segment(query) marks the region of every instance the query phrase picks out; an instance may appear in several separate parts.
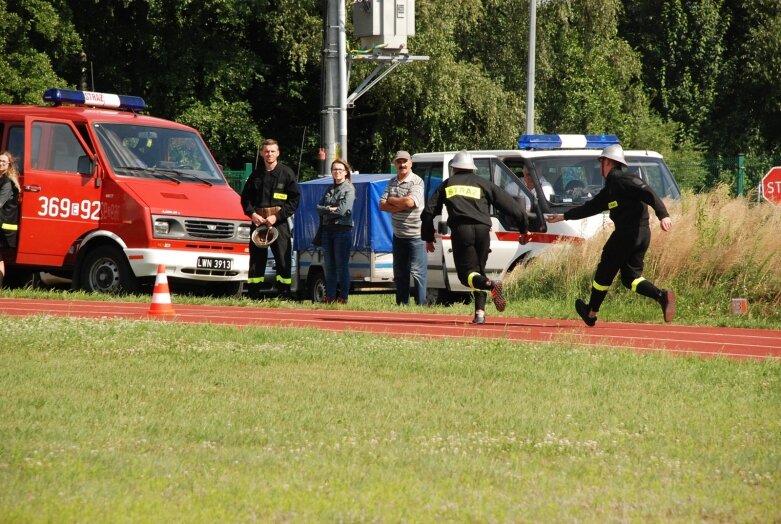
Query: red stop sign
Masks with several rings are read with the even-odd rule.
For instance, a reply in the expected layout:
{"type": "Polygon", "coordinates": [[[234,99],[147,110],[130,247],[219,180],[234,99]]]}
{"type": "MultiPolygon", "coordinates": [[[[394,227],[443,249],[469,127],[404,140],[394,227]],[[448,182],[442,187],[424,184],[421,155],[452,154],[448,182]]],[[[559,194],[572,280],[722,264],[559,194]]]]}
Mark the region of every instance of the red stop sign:
{"type": "Polygon", "coordinates": [[[781,167],[776,166],[770,169],[766,175],[762,178],[762,193],[765,199],[777,206],[781,204],[781,167]]]}

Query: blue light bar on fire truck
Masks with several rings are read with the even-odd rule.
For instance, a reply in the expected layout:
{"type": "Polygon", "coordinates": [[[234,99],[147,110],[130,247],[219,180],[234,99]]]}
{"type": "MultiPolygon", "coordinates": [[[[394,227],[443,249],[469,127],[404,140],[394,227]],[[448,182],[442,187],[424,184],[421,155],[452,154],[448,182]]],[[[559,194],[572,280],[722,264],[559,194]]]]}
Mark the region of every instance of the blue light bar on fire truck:
{"type": "Polygon", "coordinates": [[[125,109],[133,111],[143,110],[147,107],[144,101],[141,97],[119,95],[87,91],[83,91],[55,88],[51,88],[46,91],[43,96],[44,101],[56,103],[56,105],[69,104],[111,108],[125,109]]]}
{"type": "Polygon", "coordinates": [[[619,144],[620,142],[617,136],[604,134],[596,135],[559,134],[555,135],[522,135],[517,142],[520,149],[601,149],[613,144],[619,144]]]}

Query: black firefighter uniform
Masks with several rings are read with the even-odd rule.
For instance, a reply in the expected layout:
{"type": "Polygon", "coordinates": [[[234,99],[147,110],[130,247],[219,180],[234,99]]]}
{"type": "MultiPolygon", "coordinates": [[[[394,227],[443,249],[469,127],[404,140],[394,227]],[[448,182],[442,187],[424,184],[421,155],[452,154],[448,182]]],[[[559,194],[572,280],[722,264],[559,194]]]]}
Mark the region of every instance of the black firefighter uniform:
{"type": "MultiPolygon", "coordinates": [[[[275,213],[277,220],[274,226],[280,235],[270,247],[276,263],[276,275],[277,289],[281,295],[289,294],[292,282],[291,273],[291,231],[287,219],[293,216],[299,204],[300,194],[295,174],[288,166],[278,163],[272,171],[266,171],[264,164],[253,171],[246,182],[241,194],[241,201],[244,212],[249,218],[257,209],[280,208],[275,213]]],[[[259,248],[250,240],[250,264],[248,276],[248,291],[250,295],[257,293],[258,288],[263,284],[269,248],[259,248]]],[[[253,224],[251,233],[255,229],[253,224]]]]}

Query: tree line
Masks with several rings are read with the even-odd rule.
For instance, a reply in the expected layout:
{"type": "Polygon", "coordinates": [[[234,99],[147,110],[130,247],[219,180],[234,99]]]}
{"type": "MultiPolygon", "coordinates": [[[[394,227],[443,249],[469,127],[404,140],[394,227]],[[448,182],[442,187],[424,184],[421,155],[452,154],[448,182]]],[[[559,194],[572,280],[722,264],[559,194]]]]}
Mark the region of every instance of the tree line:
{"type": "MultiPolygon", "coordinates": [[[[232,169],[256,160],[259,141],[268,136],[279,139],[286,162],[296,165],[301,157],[301,177],[315,177],[320,137],[323,30],[327,0],[123,0],[117,3],[88,0],[0,0],[0,103],[39,103],[47,87],[68,87],[142,96],[154,115],[187,123],[200,130],[220,164],[232,169]]],[[[541,0],[537,7],[535,130],[542,133],[615,133],[626,147],[653,149],[674,158],[745,154],[781,157],[781,3],[776,0],[541,0]]],[[[409,151],[513,148],[525,129],[529,12],[528,0],[416,0],[416,34],[407,43],[412,54],[428,55],[431,60],[400,66],[358,100],[348,115],[348,157],[361,172],[385,172],[396,149],[409,151]]],[[[352,89],[368,74],[374,64],[356,61],[349,64],[352,89]]],[[[345,0],[348,8],[348,47],[358,51],[361,42],[351,37],[351,0],[345,0]]]]}

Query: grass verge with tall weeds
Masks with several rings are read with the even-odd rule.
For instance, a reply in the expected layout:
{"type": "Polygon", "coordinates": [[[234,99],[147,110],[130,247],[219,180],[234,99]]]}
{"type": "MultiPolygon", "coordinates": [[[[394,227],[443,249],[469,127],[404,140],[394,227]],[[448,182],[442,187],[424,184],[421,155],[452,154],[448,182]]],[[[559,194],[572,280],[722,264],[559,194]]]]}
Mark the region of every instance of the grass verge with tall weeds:
{"type": "MultiPolygon", "coordinates": [[[[720,187],[707,194],[685,193],[680,201],[668,203],[674,229],[665,233],[659,228],[657,219],[652,216],[652,242],[646,258],[645,276],[661,288],[673,288],[678,294],[678,321],[686,323],[719,324],[778,327],[781,323],[781,209],[767,204],[757,204],[748,198],[732,198],[727,187],[720,187]],[[730,315],[731,298],[746,298],[749,306],[749,315],[745,317],[730,315]]],[[[594,271],[598,263],[603,245],[610,231],[605,231],[599,236],[578,244],[564,243],[550,246],[540,257],[512,272],[506,287],[510,296],[517,300],[530,299],[544,301],[564,298],[569,306],[578,296],[588,299],[594,271]]],[[[654,303],[624,289],[617,277],[605,302],[600,319],[621,320],[660,321],[660,308],[654,303]]]]}

